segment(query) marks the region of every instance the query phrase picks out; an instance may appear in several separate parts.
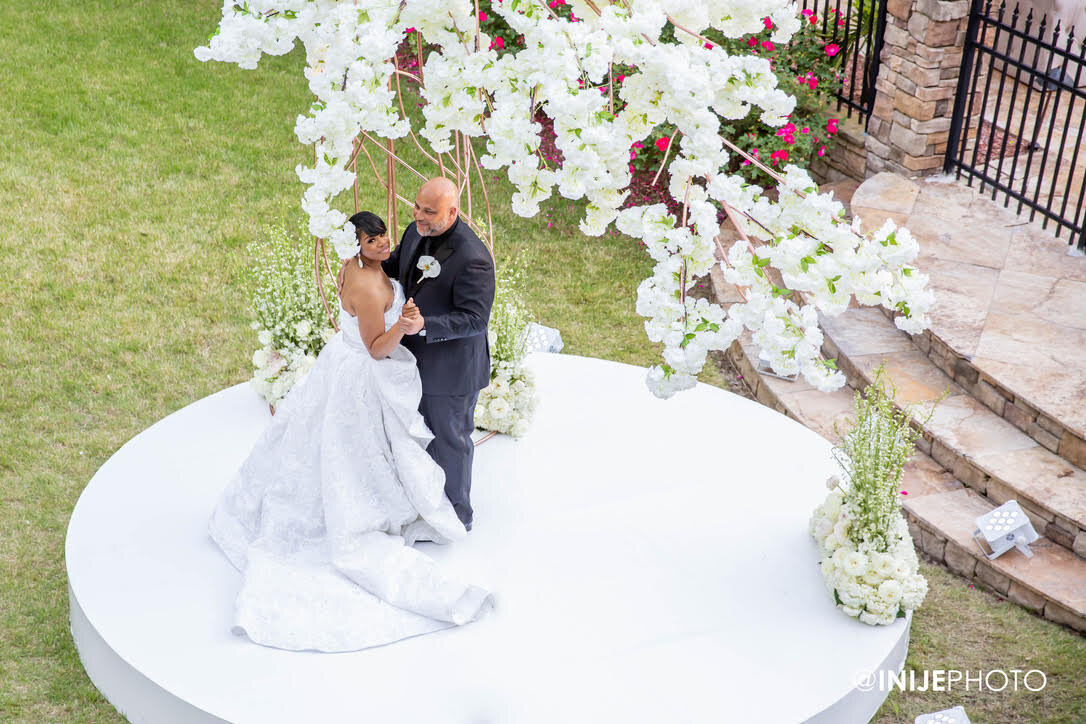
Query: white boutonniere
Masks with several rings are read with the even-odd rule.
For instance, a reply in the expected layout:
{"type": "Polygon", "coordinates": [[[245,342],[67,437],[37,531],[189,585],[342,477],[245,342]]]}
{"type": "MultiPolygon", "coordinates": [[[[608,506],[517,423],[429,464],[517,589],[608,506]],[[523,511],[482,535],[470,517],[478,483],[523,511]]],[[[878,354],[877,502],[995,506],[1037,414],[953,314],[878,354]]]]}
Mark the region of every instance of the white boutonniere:
{"type": "Polygon", "coordinates": [[[420,284],[424,279],[437,277],[440,273],[440,264],[433,256],[427,255],[423,255],[418,259],[417,267],[422,273],[419,280],[420,284]]]}

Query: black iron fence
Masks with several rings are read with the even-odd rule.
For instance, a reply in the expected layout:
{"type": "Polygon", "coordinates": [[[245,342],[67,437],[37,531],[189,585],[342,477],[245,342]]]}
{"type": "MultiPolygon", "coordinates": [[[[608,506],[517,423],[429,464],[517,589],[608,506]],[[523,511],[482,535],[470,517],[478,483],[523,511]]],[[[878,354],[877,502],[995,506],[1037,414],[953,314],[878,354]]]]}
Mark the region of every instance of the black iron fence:
{"type": "Polygon", "coordinates": [[[881,52],[886,19],[885,0],[802,0],[802,8],[805,13],[803,19],[805,23],[813,16],[823,38],[837,46],[840,51],[835,55],[842,78],[843,86],[837,94],[838,109],[845,108],[849,117],[856,113],[866,125],[873,109],[875,98],[875,83],[879,70],[879,56],[881,52]]]}
{"type": "Polygon", "coordinates": [[[1063,29],[1058,21],[1053,26],[1045,16],[1035,17],[1029,7],[1008,9],[1005,0],[993,9],[991,0],[973,0],[948,143],[944,171],[966,176],[968,185],[980,180],[982,191],[1003,197],[1005,207],[1016,201],[1018,214],[1028,207],[1031,221],[1040,214],[1044,228],[1052,221],[1057,235],[1066,229],[1070,243],[1086,248],[1085,220],[1081,219],[1086,186],[1086,154],[1080,154],[1086,120],[1086,92],[1083,88],[1086,47],[1073,28],[1063,29]]]}

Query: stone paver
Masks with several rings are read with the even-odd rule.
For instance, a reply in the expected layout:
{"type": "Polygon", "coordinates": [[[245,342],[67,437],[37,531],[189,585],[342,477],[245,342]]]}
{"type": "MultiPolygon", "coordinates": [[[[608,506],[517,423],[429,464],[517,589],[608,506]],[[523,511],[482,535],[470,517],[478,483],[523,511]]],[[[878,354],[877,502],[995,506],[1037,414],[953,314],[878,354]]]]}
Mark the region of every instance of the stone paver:
{"type": "Polygon", "coordinates": [[[1086,258],[1069,255],[1066,241],[1057,238],[961,182],[940,176],[914,181],[879,173],[859,186],[852,200],[852,213],[879,224],[890,210],[903,219],[921,247],[917,265],[927,274],[936,300],[930,333],[913,340],[970,393],[1044,445],[1080,465],[1086,464],[1086,258]],[[1041,416],[1057,422],[1055,429],[1041,429],[1041,416]]]}

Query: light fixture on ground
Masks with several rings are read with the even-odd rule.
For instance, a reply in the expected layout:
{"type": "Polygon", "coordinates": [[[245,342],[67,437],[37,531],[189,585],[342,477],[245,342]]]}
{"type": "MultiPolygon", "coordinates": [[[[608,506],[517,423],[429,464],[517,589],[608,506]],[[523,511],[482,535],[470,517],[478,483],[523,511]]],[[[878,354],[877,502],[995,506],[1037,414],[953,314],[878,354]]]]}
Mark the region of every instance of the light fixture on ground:
{"type": "Polygon", "coordinates": [[[952,708],[936,712],[918,715],[915,719],[913,724],[969,724],[970,721],[963,707],[959,705],[952,708]]]}
{"type": "Polygon", "coordinates": [[[1007,502],[975,519],[976,528],[973,535],[984,554],[991,560],[1013,548],[1017,548],[1026,558],[1034,555],[1028,545],[1039,538],[1028,517],[1015,500],[1007,502]]]}
{"type": "Polygon", "coordinates": [[[561,352],[564,346],[559,330],[532,322],[527,327],[526,332],[527,338],[525,346],[525,353],[529,354],[536,351],[555,353],[561,352]]]}

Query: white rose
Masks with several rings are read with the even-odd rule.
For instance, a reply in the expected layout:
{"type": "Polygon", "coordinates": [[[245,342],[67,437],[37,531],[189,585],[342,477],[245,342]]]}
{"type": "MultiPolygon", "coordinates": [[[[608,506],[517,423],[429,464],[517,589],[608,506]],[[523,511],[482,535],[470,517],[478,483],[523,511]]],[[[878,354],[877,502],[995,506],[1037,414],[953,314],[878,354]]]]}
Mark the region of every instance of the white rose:
{"type": "Polygon", "coordinates": [[[876,552],[871,555],[871,569],[879,574],[883,578],[889,578],[893,576],[894,572],[894,561],[891,556],[885,553],[876,552]]]}
{"type": "Polygon", "coordinates": [[[868,560],[866,555],[858,551],[851,551],[844,556],[841,567],[847,575],[856,577],[861,576],[866,572],[868,560]]]}
{"type": "Polygon", "coordinates": [[[490,401],[487,407],[487,411],[495,421],[502,421],[508,415],[511,410],[509,403],[503,397],[496,397],[490,401]]]}
{"type": "Polygon", "coordinates": [[[298,338],[303,340],[309,337],[312,331],[310,323],[308,320],[303,320],[295,325],[295,332],[298,338]]]}
{"type": "Polygon", "coordinates": [[[253,353],[252,362],[253,366],[258,369],[264,368],[268,363],[268,354],[266,350],[262,348],[259,348],[253,353]]]}
{"type": "MultiPolygon", "coordinates": [[[[823,550],[827,553],[831,553],[836,557],[839,552],[843,556],[847,550],[844,546],[844,539],[832,532],[822,541],[823,550]]],[[[835,565],[840,565],[842,558],[834,561],[835,565]]]]}
{"type": "Polygon", "coordinates": [[[897,603],[901,598],[903,592],[903,588],[899,582],[893,579],[889,579],[883,581],[878,588],[878,593],[881,598],[890,603],[896,608],[897,603]]]}
{"type": "Polygon", "coordinates": [[[266,346],[270,345],[273,339],[271,331],[265,329],[258,332],[258,341],[261,345],[266,346]]]}
{"type": "Polygon", "coordinates": [[[286,358],[276,350],[272,350],[268,356],[268,364],[269,374],[273,376],[280,373],[288,364],[286,358]]]}
{"type": "Polygon", "coordinates": [[[861,577],[864,583],[872,586],[877,587],[885,580],[885,577],[881,575],[870,567],[868,568],[861,577]]]}

